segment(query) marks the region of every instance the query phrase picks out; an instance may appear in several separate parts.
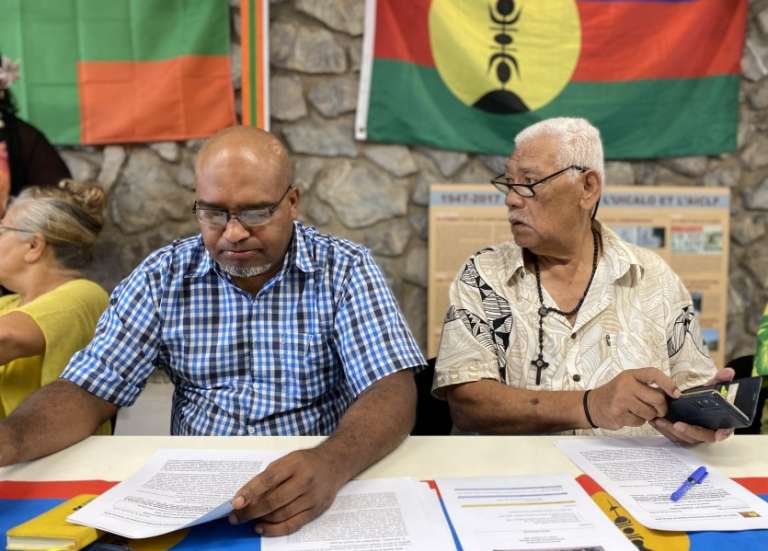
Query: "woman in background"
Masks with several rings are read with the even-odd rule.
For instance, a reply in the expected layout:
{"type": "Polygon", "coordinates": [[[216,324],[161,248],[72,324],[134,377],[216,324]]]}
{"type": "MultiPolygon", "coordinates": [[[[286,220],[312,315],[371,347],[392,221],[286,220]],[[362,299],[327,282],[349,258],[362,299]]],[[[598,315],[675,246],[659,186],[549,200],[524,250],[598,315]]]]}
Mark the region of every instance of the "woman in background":
{"type": "Polygon", "coordinates": [[[16,108],[9,88],[18,77],[19,71],[18,65],[14,63],[6,56],[0,54],[0,217],[2,217],[10,197],[18,195],[27,186],[54,186],[61,180],[70,177],[70,171],[56,150],[39,130],[16,116],[16,108]]]}
{"type": "MultiPolygon", "coordinates": [[[[0,283],[14,294],[0,297],[0,418],[7,416],[27,396],[40,387],[56,379],[74,353],[84,347],[92,338],[96,324],[108,301],[107,293],[97,284],[82,277],[81,270],[91,261],[94,244],[103,224],[102,212],[106,196],[101,188],[64,179],[57,187],[29,187],[11,202],[0,224],[0,283]]],[[[102,427],[99,432],[103,433],[109,427],[102,427]]]]}

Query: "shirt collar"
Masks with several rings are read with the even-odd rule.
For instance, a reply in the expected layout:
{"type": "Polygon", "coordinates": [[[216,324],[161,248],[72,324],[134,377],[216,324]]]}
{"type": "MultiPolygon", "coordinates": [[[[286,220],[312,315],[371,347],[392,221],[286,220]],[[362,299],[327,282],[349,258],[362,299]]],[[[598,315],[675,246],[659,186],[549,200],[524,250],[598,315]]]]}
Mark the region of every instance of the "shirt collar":
{"type": "MultiPolygon", "coordinates": [[[[307,231],[307,227],[299,221],[294,221],[294,229],[293,236],[285,257],[285,262],[282,271],[284,272],[292,266],[304,272],[309,273],[317,270],[318,268],[313,261],[306,235],[307,231]]],[[[198,246],[199,254],[190,263],[185,277],[195,278],[202,277],[212,271],[219,272],[216,269],[216,264],[202,242],[202,236],[198,235],[198,246]]]]}
{"type": "Polygon", "coordinates": [[[511,284],[513,278],[522,276],[525,274],[524,249],[520,247],[516,246],[514,247],[504,248],[503,253],[505,257],[503,264],[508,271],[504,276],[504,280],[511,284]]]}
{"type": "Polygon", "coordinates": [[[603,258],[606,262],[611,280],[615,281],[629,274],[633,281],[638,281],[643,278],[644,271],[644,267],[640,260],[630,246],[619,237],[614,231],[596,221],[595,225],[601,233],[603,248],[603,258]]]}
{"type": "Polygon", "coordinates": [[[193,257],[187,268],[185,277],[193,278],[202,277],[209,273],[213,269],[214,265],[213,259],[205,248],[202,239],[202,235],[197,235],[197,241],[193,257]]]}
{"type": "MultiPolygon", "coordinates": [[[[635,282],[643,278],[644,267],[632,249],[612,230],[595,220],[592,227],[599,232],[602,240],[603,254],[601,258],[606,262],[612,280],[617,280],[629,273],[635,282]]],[[[512,247],[504,247],[501,253],[505,256],[503,264],[505,268],[504,280],[511,284],[513,278],[518,277],[525,273],[525,266],[523,252],[523,248],[516,246],[512,247]]]]}
{"type": "Polygon", "coordinates": [[[305,225],[298,221],[294,221],[294,234],[291,246],[288,251],[287,256],[292,259],[292,263],[300,270],[307,273],[313,272],[319,270],[319,267],[315,264],[308,239],[308,235],[309,230],[305,225]]]}

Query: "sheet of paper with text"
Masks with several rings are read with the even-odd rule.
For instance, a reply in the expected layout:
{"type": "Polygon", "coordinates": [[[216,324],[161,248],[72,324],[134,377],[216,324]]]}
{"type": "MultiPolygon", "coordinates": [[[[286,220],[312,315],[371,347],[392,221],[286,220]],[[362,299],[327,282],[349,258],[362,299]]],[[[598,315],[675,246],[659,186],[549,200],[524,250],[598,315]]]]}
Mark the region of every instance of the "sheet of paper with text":
{"type": "Polygon", "coordinates": [[[730,531],[768,528],[768,504],[739,484],[707,466],[709,473],[700,485],[694,485],[679,501],[672,501],[671,496],[702,463],[691,452],[659,435],[649,438],[570,438],[558,441],[557,445],[577,465],[615,499],[639,522],[648,528],[672,531],[730,531]]]}
{"type": "Polygon", "coordinates": [[[125,481],[114,487],[68,517],[68,522],[89,526],[132,539],[153,537],[220,518],[232,512],[231,500],[241,487],[280,455],[272,452],[237,450],[163,449],[157,451],[147,464],[125,481]]]}

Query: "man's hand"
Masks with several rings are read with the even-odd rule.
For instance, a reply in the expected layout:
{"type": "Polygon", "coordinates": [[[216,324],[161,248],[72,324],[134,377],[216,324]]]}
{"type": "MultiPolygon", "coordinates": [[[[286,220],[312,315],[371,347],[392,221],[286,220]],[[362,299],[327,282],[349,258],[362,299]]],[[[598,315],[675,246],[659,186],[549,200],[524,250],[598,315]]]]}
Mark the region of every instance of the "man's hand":
{"type": "Polygon", "coordinates": [[[666,415],[667,407],[664,392],[672,397],[678,397],[680,393],[672,379],[655,368],[648,367],[624,371],[607,383],[593,390],[588,397],[588,406],[593,422],[600,428],[615,430],[628,426],[641,426],[646,422],[666,415]]]}
{"type": "MultiPolygon", "coordinates": [[[[733,429],[724,429],[712,430],[678,421],[673,423],[667,419],[659,418],[651,421],[651,425],[662,434],[671,440],[678,443],[692,444],[704,442],[715,442],[724,440],[733,434],[733,429]]],[[[705,383],[705,386],[721,382],[727,382],[732,380],[735,375],[735,371],[731,368],[726,367],[717,371],[714,377],[705,383]]]]}
{"type": "Polygon", "coordinates": [[[339,461],[327,456],[321,448],[295,451],[271,463],[263,472],[256,476],[238,491],[232,502],[234,511],[228,519],[234,524],[256,519],[255,531],[266,536],[278,536],[292,533],[321,514],[332,504],[337,492],[353,475],[349,475],[340,468],[339,461]]]}
{"type": "Polygon", "coordinates": [[[255,531],[266,536],[278,536],[292,533],[321,514],[332,504],[339,489],[349,480],[390,452],[403,440],[414,423],[416,404],[416,390],[412,370],[405,369],[382,378],[361,393],[344,414],[335,432],[315,448],[295,451],[275,461],[240,489],[232,500],[233,512],[229,518],[233,524],[255,519],[255,531]]]}

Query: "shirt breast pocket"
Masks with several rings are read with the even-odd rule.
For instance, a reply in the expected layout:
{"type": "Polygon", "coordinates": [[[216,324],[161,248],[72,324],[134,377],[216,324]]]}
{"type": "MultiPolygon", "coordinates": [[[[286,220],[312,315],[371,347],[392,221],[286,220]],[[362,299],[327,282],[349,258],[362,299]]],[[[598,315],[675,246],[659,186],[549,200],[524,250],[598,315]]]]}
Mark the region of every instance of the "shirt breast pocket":
{"type": "Polygon", "coordinates": [[[277,370],[280,375],[279,379],[285,390],[287,396],[298,398],[303,403],[311,402],[326,393],[337,381],[338,375],[336,371],[333,350],[322,333],[297,333],[289,332],[282,334],[279,350],[279,365],[277,370]]]}

